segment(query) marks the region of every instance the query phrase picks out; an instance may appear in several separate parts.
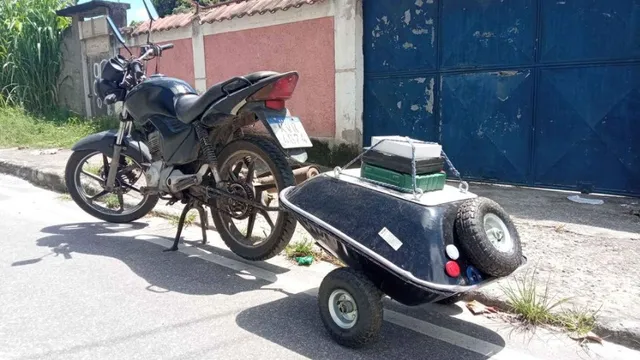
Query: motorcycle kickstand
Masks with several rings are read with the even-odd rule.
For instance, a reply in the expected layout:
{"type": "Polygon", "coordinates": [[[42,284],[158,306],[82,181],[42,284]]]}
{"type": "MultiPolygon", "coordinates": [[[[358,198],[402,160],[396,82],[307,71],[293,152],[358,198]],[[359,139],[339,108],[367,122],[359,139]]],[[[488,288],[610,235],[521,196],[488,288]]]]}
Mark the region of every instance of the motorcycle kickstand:
{"type": "Polygon", "coordinates": [[[186,217],[187,213],[193,208],[193,202],[189,201],[185,206],[181,214],[178,224],[177,234],[176,235],[172,247],[163,250],[163,252],[176,251],[178,250],[178,246],[186,217]]]}
{"type": "Polygon", "coordinates": [[[202,244],[207,244],[207,236],[206,232],[208,228],[208,220],[207,213],[203,206],[199,204],[199,205],[194,208],[198,211],[200,218],[201,228],[203,240],[202,238],[202,244]]]}

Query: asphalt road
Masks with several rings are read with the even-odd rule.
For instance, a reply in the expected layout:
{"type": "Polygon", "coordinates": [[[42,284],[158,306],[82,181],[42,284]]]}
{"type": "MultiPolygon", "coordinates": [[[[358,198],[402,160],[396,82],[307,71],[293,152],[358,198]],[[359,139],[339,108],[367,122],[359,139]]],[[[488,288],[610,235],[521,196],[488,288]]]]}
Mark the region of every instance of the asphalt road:
{"type": "Polygon", "coordinates": [[[364,349],[352,350],[340,347],[328,337],[319,319],[315,294],[324,274],[332,269],[328,264],[316,264],[308,268],[297,267],[280,257],[266,262],[245,262],[228,252],[212,229],[209,234],[211,245],[198,245],[199,228],[187,228],[187,242],[177,253],[163,253],[161,248],[169,246],[175,229],[167,220],[148,217],[134,224],[117,225],[101,222],[85,214],[72,201],[12,177],[0,175],[0,359],[299,359],[444,359],[467,360],[492,359],[581,359],[594,358],[623,359],[640,358],[640,354],[613,344],[581,346],[563,335],[542,330],[526,331],[497,319],[473,316],[461,306],[434,305],[408,308],[387,300],[385,306],[385,321],[380,342],[364,349]]]}

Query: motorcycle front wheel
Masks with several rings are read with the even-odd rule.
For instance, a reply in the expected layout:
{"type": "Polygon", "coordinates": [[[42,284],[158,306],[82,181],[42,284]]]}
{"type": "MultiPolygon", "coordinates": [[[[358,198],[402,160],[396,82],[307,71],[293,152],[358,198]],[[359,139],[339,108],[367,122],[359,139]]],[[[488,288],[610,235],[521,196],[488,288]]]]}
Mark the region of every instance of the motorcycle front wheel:
{"type": "Polygon", "coordinates": [[[70,196],[79,207],[89,214],[104,221],[112,223],[127,223],[135,221],[149,213],[155,206],[159,199],[156,195],[141,194],[140,187],[144,185],[145,178],[143,170],[139,163],[122,153],[117,172],[116,179],[113,190],[108,192],[105,188],[107,176],[111,161],[110,154],[105,154],[95,150],[74,151],[67,162],[65,173],[65,183],[70,196]]]}
{"type": "MultiPolygon", "coordinates": [[[[277,207],[279,202],[278,195],[284,188],[295,185],[295,179],[291,168],[281,150],[270,139],[259,137],[249,137],[234,141],[225,146],[218,156],[219,173],[229,193],[261,204],[268,207],[277,207]]],[[[255,261],[268,259],[280,253],[290,241],[295,230],[296,222],[292,215],[285,211],[267,211],[229,198],[221,197],[216,200],[216,208],[212,212],[214,223],[217,231],[230,250],[242,258],[255,261]]]]}

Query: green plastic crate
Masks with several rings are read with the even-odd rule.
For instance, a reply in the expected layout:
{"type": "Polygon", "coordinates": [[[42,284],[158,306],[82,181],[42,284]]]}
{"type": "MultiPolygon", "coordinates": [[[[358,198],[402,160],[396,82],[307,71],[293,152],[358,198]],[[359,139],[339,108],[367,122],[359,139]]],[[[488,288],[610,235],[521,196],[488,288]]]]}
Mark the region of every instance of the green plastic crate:
{"type": "MultiPolygon", "coordinates": [[[[361,167],[361,177],[398,187],[408,192],[413,192],[412,176],[409,174],[405,174],[371,165],[364,162],[361,167]]],[[[446,180],[446,175],[443,171],[438,173],[421,175],[416,175],[416,184],[417,188],[421,189],[425,192],[430,191],[443,190],[446,180]]]]}

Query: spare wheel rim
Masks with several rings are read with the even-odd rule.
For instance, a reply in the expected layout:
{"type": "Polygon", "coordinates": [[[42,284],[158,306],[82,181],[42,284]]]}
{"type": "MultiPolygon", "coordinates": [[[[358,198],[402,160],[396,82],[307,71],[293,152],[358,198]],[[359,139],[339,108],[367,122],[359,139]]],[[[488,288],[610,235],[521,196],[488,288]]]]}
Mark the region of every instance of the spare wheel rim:
{"type": "Polygon", "coordinates": [[[341,289],[336,289],[330,294],[328,301],[328,307],[332,319],[336,325],[343,329],[350,329],[355,326],[358,319],[358,311],[356,303],[352,296],[345,290],[341,289]]]}
{"type": "Polygon", "coordinates": [[[498,216],[492,213],[487,213],[483,219],[483,224],[486,235],[494,247],[499,251],[505,253],[509,253],[513,252],[514,243],[513,239],[505,222],[498,216]]]}

